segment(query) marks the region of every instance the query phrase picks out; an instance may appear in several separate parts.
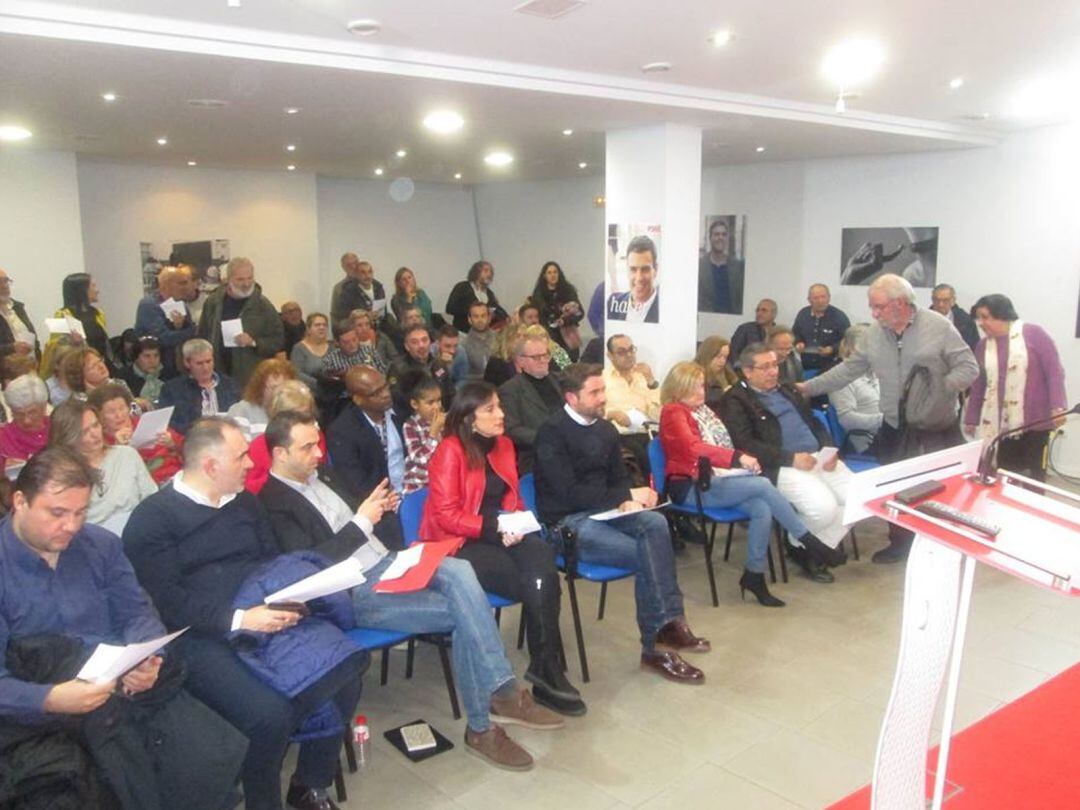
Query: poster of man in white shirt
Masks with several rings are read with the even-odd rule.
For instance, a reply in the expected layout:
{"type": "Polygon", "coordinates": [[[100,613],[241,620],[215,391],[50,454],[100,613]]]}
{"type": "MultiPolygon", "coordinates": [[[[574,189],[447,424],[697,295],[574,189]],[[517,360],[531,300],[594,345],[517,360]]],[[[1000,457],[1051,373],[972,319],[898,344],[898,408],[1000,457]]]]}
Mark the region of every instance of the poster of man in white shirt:
{"type": "Polygon", "coordinates": [[[659,323],[660,296],[658,255],[661,229],[659,225],[635,225],[629,226],[609,225],[608,252],[608,281],[606,315],[608,320],[653,324],[659,323]],[[625,243],[625,252],[618,249],[625,243]]]}

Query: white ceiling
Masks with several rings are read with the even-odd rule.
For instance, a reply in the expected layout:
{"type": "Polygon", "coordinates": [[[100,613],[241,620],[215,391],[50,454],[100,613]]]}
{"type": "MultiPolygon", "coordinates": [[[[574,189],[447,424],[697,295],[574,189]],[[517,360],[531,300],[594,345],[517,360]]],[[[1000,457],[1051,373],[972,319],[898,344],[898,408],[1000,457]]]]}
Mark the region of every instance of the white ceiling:
{"type": "Polygon", "coordinates": [[[715,164],[964,147],[994,143],[1004,133],[1028,124],[1001,115],[1017,84],[1044,71],[1060,70],[1076,58],[1080,20],[1077,3],[1056,0],[1022,3],[1015,0],[883,2],[777,0],[657,3],[653,0],[591,0],[557,20],[515,13],[519,0],[245,0],[241,9],[228,8],[225,0],[100,0],[89,7],[6,0],[0,9],[0,123],[22,122],[36,133],[25,148],[68,148],[98,158],[280,170],[291,161],[302,171],[370,177],[375,166],[416,179],[450,181],[458,170],[467,183],[507,177],[560,177],[602,170],[605,130],[667,122],[689,123],[704,128],[705,163],[715,164]],[[831,109],[836,90],[821,79],[818,67],[827,48],[848,35],[873,36],[885,45],[888,56],[880,75],[842,117],[831,109]],[[437,139],[418,127],[422,115],[440,103],[458,108],[469,124],[457,138],[437,139]],[[481,164],[482,153],[498,145],[518,156],[512,169],[498,173],[481,164]],[[384,30],[373,38],[354,38],[343,25],[361,16],[378,19],[384,30]],[[738,38],[723,51],[707,44],[708,31],[730,25],[738,38]],[[638,66],[658,59],[672,62],[670,73],[644,76],[638,66]],[[193,109],[188,99],[219,98],[229,105],[219,110],[193,109]],[[947,81],[958,74],[968,81],[960,91],[949,91],[947,81]],[[121,97],[107,106],[99,96],[108,89],[121,97]],[[963,119],[985,111],[992,115],[985,123],[963,119]],[[296,117],[283,115],[290,104],[304,108],[296,117]],[[398,147],[410,152],[402,162],[392,156],[398,147]],[[168,135],[168,147],[156,146],[158,135],[168,135]]]}

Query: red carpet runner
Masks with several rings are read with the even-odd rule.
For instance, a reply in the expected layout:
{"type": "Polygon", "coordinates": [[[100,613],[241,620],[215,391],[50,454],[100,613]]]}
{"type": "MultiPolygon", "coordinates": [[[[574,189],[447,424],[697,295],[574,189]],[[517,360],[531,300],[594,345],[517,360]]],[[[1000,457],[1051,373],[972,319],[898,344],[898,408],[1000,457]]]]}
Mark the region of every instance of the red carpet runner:
{"type": "MultiPolygon", "coordinates": [[[[1080,807],[1080,668],[1078,664],[972,726],[954,736],[947,773],[945,808],[949,810],[975,810],[1037,808],[1042,809],[1080,807]]],[[[866,786],[832,806],[829,810],[863,810],[870,807],[870,787],[866,786]]],[[[936,747],[928,758],[928,767],[933,769],[937,755],[936,747]]],[[[927,796],[932,796],[933,780],[928,777],[927,796]]]]}

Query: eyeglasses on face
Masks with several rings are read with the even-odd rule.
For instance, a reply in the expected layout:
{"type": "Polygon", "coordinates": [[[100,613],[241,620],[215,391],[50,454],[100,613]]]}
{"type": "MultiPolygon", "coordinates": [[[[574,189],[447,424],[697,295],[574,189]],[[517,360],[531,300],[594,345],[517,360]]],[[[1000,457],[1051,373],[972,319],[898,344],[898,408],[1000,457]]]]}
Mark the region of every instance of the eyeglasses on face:
{"type": "Polygon", "coordinates": [[[634,346],[623,348],[616,348],[612,350],[612,353],[617,356],[623,356],[632,355],[636,354],[637,348],[634,346]]]}

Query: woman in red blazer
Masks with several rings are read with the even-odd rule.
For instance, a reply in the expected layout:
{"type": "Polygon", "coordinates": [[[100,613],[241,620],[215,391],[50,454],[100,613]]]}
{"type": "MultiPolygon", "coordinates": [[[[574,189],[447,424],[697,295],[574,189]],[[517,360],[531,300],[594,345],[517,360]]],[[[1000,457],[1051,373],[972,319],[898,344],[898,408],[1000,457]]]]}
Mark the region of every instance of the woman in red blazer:
{"type": "Polygon", "coordinates": [[[483,589],[523,604],[530,660],[525,678],[534,685],[533,694],[537,701],[564,714],[579,715],[587,710],[577,689],[568,682],[560,662],[561,641],[559,633],[560,585],[552,547],[537,534],[520,535],[500,532],[497,523],[499,513],[524,510],[517,477],[515,452],[511,440],[504,435],[505,424],[496,389],[486,382],[468,382],[457,392],[446,418],[443,437],[428,466],[429,490],[419,534],[426,540],[456,540],[460,545],[456,555],[470,562],[483,589]]]}
{"type": "Polygon", "coordinates": [[[740,591],[750,590],[763,606],[780,607],[786,604],[769,593],[764,576],[773,518],[806,547],[820,541],[811,534],[788,501],[780,494],[769,480],[759,475],[761,468],[757,458],[735,450],[722,422],[705,403],[705,376],[702,367],[692,361],[675,364],[664,381],[661,390],[660,438],[666,457],[666,491],[675,502],[682,503],[689,499],[692,482],[697,479],[699,458],[707,458],[713,468],[740,468],[752,474],[727,477],[714,476],[710,488],[701,493],[702,507],[737,508],[750,515],[748,534],[748,556],[740,583],[740,591]]]}

